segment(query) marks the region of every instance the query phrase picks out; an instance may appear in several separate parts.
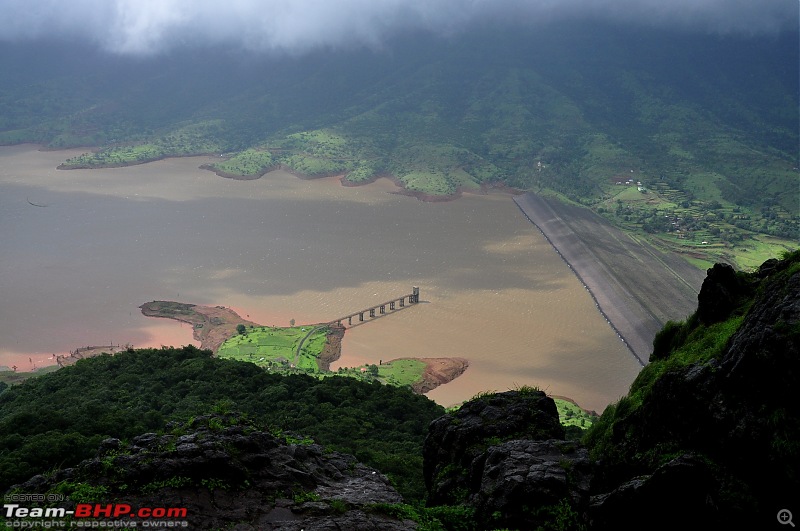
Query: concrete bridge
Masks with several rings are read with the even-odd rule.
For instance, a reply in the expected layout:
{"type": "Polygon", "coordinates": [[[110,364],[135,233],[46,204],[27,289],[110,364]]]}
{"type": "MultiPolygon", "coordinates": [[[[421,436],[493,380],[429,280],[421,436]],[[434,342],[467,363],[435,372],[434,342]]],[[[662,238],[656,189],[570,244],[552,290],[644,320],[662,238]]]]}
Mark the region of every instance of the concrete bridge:
{"type": "Polygon", "coordinates": [[[370,307],[338,318],[331,321],[326,324],[333,326],[343,327],[346,320],[348,326],[355,326],[352,319],[359,318],[356,324],[365,322],[367,316],[371,318],[375,318],[406,306],[406,301],[409,304],[414,304],[419,302],[419,287],[414,286],[411,293],[393,299],[370,307]]]}

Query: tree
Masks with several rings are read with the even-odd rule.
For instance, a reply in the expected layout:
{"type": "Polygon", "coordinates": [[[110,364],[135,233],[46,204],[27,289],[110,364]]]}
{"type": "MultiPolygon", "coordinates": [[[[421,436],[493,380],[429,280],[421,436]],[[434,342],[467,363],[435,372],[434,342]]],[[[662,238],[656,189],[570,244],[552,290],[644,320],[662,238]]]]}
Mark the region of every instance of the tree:
{"type": "Polygon", "coordinates": [[[236,328],[237,333],[238,333],[241,335],[245,335],[246,333],[246,328],[244,324],[238,324],[236,328]]]}

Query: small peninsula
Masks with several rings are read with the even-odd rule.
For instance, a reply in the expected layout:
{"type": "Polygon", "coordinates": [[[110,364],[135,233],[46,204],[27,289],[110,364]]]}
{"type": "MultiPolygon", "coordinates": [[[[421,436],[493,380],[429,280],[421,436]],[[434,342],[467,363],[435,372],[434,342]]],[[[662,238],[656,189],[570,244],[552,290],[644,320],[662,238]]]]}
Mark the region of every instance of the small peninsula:
{"type": "Polygon", "coordinates": [[[459,377],[469,366],[468,360],[461,358],[400,358],[374,365],[369,365],[330,371],[330,365],[341,357],[341,344],[346,328],[329,323],[310,324],[287,327],[269,327],[244,319],[234,311],[223,306],[205,306],[172,301],[152,301],[139,306],[144,316],[172,319],[193,325],[193,338],[201,343],[200,348],[211,350],[217,357],[251,362],[271,372],[284,373],[304,373],[319,377],[345,376],[378,381],[391,385],[409,385],[417,394],[424,394],[459,377]]]}

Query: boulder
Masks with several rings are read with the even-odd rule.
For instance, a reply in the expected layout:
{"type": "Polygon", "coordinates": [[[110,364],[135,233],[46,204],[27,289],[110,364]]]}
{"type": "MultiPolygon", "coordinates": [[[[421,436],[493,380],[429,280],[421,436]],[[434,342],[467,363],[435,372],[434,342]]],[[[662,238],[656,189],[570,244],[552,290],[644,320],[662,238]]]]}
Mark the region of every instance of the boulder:
{"type": "Polygon", "coordinates": [[[520,439],[543,440],[564,438],[564,430],[559,422],[555,402],[540,391],[527,389],[483,396],[467,402],[457,410],[432,421],[423,448],[423,472],[429,495],[428,502],[432,505],[459,504],[465,501],[469,493],[476,491],[478,485],[470,483],[470,470],[474,461],[490,447],[509,440],[520,439]]]}
{"type": "Polygon", "coordinates": [[[470,495],[469,504],[475,507],[477,519],[485,528],[536,529],[559,517],[559,513],[564,513],[572,529],[586,523],[584,515],[588,506],[592,468],[587,449],[574,442],[552,439],[544,441],[524,440],[513,440],[488,448],[484,455],[473,463],[471,483],[477,485],[477,491],[470,495]]]}

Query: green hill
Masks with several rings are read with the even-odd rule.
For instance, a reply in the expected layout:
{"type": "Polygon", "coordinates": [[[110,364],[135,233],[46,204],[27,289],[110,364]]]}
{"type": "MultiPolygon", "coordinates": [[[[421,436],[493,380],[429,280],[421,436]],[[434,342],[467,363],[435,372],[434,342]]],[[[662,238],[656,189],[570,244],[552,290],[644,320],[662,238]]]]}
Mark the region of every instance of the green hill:
{"type": "Polygon", "coordinates": [[[442,407],[406,388],[365,383],[351,378],[329,378],[322,380],[303,375],[280,376],[271,374],[251,363],[212,358],[209,352],[192,347],[139,350],[87,359],[49,374],[31,379],[0,391],[0,491],[56,466],[70,466],[93,455],[100,441],[109,436],[127,439],[144,432],[169,431],[169,422],[186,420],[213,411],[237,411],[272,427],[275,433],[299,440],[310,436],[320,443],[349,453],[389,474],[405,497],[420,499],[424,494],[421,472],[421,447],[428,423],[445,411],[442,407]]]}
{"type": "Polygon", "coordinates": [[[63,167],[88,167],[139,163],[173,155],[220,153],[227,156],[213,168],[224,174],[257,176],[278,164],[306,175],[342,174],[355,183],[390,174],[411,191],[428,196],[448,196],[497,181],[516,188],[556,194],[596,210],[624,228],[638,232],[705,265],[718,258],[752,268],[796,240],[798,233],[798,33],[772,37],[745,37],[677,34],[664,30],[573,23],[552,24],[535,32],[484,27],[446,40],[425,35],[397,38],[382,51],[320,51],[297,58],[208,50],[201,55],[177,52],[147,60],[107,56],[95,51],[1,45],[0,68],[20,74],[0,79],[0,143],[39,142],[54,147],[97,145],[103,149],[66,161],[63,167]]]}

